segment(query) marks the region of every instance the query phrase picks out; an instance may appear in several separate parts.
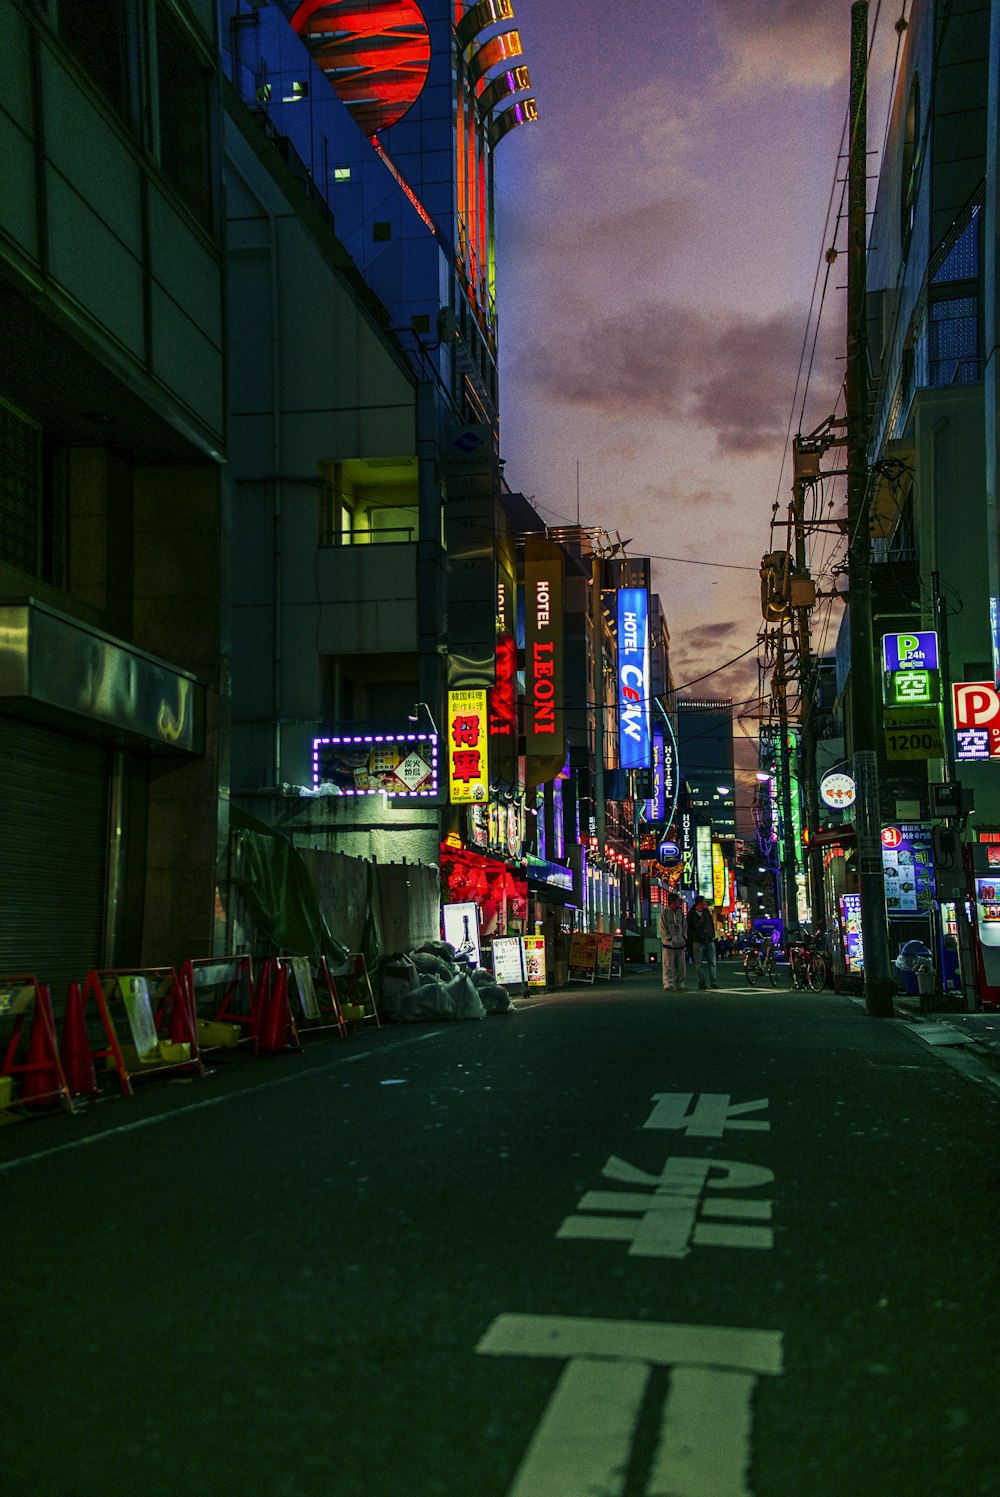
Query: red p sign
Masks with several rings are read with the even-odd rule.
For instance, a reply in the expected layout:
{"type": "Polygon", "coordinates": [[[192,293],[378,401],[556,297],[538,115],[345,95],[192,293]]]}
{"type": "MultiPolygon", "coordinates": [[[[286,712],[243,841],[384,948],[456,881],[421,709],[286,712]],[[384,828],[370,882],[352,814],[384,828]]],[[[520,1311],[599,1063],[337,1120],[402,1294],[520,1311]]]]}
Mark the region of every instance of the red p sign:
{"type": "Polygon", "coordinates": [[[997,726],[1000,718],[1000,696],[992,684],[987,682],[953,684],[954,725],[956,730],[997,726]]]}

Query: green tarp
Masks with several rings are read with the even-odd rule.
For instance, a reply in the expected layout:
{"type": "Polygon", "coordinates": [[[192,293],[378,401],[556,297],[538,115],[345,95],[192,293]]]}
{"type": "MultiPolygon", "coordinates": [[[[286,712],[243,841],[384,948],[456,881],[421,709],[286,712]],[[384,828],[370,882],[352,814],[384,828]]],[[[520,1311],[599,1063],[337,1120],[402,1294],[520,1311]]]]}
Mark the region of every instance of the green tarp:
{"type": "Polygon", "coordinates": [[[281,951],[292,955],[313,957],[326,956],[331,963],[339,965],[349,956],[349,949],[332,934],[320,907],[312,877],[299,852],[286,836],[233,805],[230,814],[231,828],[236,837],[236,866],[239,871],[232,881],[240,891],[249,917],[258,931],[281,951]]]}

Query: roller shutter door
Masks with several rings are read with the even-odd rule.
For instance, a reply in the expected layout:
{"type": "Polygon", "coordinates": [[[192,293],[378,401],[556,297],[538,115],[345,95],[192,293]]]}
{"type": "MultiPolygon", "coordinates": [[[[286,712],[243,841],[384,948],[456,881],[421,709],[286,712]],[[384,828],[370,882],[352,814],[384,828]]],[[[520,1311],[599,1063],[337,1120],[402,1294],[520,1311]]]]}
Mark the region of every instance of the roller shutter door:
{"type": "Polygon", "coordinates": [[[101,965],[106,892],[110,751],[101,745],[55,733],[27,722],[0,717],[0,955],[0,974],[31,972],[50,984],[56,1009],[63,1010],[67,982],[82,979],[90,968],[101,965]]]}

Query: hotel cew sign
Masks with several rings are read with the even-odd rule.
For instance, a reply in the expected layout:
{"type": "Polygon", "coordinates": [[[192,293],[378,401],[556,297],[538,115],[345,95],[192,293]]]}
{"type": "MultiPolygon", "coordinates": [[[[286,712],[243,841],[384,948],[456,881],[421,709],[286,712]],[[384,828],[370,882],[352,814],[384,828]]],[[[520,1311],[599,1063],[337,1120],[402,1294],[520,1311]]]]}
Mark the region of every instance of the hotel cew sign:
{"type": "Polygon", "coordinates": [[[645,768],[651,764],[650,702],[650,669],[648,623],[648,596],[645,588],[623,588],[618,591],[617,614],[618,632],[619,734],[620,763],[623,769],[645,768]]]}
{"type": "Polygon", "coordinates": [[[954,724],[956,740],[956,758],[960,760],[980,760],[1000,758],[1000,694],[991,682],[954,683],[952,687],[954,724]]]}

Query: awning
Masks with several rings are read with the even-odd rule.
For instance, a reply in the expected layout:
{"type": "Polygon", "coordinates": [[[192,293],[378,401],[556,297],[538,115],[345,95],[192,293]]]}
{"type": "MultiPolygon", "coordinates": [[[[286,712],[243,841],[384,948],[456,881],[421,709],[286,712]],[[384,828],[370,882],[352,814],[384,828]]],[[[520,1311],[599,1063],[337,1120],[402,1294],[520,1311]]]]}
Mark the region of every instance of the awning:
{"type": "Polygon", "coordinates": [[[7,709],[38,720],[70,726],[64,720],[75,719],[94,735],[150,748],[204,754],[206,687],[197,677],[29,597],[0,605],[0,701],[7,709]]]}

